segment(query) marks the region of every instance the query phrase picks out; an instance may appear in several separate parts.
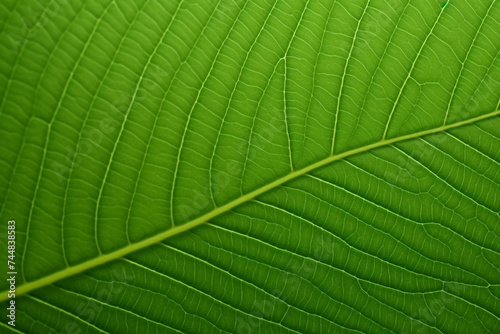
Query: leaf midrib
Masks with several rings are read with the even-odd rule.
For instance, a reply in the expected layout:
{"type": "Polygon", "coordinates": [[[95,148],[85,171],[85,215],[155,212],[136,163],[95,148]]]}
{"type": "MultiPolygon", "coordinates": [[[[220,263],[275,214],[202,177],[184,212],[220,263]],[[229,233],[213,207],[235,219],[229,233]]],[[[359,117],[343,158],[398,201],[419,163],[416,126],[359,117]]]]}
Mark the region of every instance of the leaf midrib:
{"type": "MultiPolygon", "coordinates": [[[[168,238],[189,230],[206,222],[242,204],[283,184],[307,173],[311,171],[348,157],[381,147],[408,140],[413,139],[463,126],[500,115],[500,109],[489,113],[466,120],[402,136],[384,140],[354,149],[335,155],[331,155],[326,158],[305,167],[299,170],[294,171],[278,179],[250,192],[182,225],[177,226],[138,242],[130,244],[124,247],[107,254],[104,254],[74,266],[71,266],[59,271],[31,282],[24,283],[16,288],[16,295],[20,296],[34,290],[48,285],[63,279],[96,267],[158,243],[168,238]]],[[[8,290],[4,290],[0,296],[0,302],[8,298],[8,290]]]]}

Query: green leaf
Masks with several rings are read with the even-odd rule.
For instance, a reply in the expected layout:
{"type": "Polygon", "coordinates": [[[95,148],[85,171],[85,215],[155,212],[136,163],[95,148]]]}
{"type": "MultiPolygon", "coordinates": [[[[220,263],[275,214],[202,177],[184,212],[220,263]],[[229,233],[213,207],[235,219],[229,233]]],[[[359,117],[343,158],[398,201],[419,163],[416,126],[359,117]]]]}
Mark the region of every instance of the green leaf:
{"type": "Polygon", "coordinates": [[[276,1],[80,1],[48,0],[39,3],[9,0],[1,3],[0,122],[0,179],[2,274],[7,276],[8,221],[15,220],[16,299],[8,297],[9,281],[1,280],[2,332],[31,333],[255,333],[395,332],[400,333],[500,333],[500,3],[493,1],[398,0],[276,1]],[[10,300],[16,300],[16,327],[7,324],[10,300]]]}

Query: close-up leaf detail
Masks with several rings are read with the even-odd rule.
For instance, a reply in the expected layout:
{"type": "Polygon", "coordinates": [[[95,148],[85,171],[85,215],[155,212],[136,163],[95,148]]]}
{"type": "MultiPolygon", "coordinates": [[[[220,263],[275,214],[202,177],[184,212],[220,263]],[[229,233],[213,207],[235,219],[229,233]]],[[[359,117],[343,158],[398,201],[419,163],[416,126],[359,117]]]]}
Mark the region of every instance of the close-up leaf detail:
{"type": "Polygon", "coordinates": [[[500,2],[493,0],[255,0],[146,0],[130,1],[4,0],[0,5],[0,165],[1,333],[498,333],[500,329],[500,2]],[[8,243],[9,221],[15,222],[15,297],[9,297],[8,243]],[[9,323],[8,306],[15,299],[15,326],[9,323]]]}

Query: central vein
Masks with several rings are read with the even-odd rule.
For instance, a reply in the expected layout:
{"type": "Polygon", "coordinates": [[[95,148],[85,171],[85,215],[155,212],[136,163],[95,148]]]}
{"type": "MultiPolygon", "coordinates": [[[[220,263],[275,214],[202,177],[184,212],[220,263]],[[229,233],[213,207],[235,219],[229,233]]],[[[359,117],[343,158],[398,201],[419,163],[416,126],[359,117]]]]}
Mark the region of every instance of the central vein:
{"type": "MultiPolygon", "coordinates": [[[[125,256],[133,252],[138,251],[150,246],[202,224],[242,204],[287,182],[314,170],[339,160],[377,148],[412,139],[448,130],[500,115],[500,109],[496,111],[463,121],[431,129],[380,141],[375,143],[354,149],[335,155],[331,155],[324,159],[288,174],[251,192],[244,195],[197,218],[186,223],[172,228],[136,243],[131,244],[110,253],[100,255],[90,260],[81,263],[77,265],[68,267],[62,270],[34,281],[25,283],[19,286],[17,290],[17,295],[22,295],[39,288],[55,282],[125,256]]],[[[0,295],[0,301],[6,300],[8,295],[7,291],[3,291],[0,295]]]]}

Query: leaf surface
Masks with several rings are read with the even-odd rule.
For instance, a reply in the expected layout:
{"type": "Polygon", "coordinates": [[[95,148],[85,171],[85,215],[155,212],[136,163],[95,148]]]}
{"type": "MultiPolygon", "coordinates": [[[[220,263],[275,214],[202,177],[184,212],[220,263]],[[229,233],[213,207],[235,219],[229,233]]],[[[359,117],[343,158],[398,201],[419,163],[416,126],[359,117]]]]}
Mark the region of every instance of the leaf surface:
{"type": "MultiPolygon", "coordinates": [[[[36,4],[28,1],[6,1],[1,5],[0,130],[4,144],[0,148],[1,236],[7,236],[7,221],[16,220],[17,320],[15,329],[2,321],[2,330],[26,333],[117,333],[154,332],[211,333],[274,333],[389,332],[496,333],[500,329],[500,5],[494,1],[248,1],[140,1],[134,2],[54,0],[36,4]]],[[[0,282],[2,305],[8,306],[8,282],[0,282]]],[[[2,249],[7,249],[7,237],[1,237],[2,249]]]]}

